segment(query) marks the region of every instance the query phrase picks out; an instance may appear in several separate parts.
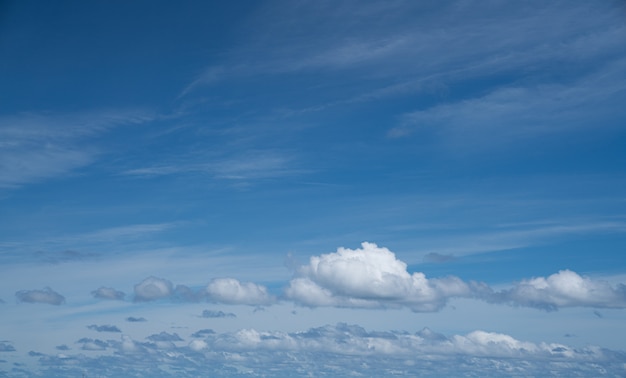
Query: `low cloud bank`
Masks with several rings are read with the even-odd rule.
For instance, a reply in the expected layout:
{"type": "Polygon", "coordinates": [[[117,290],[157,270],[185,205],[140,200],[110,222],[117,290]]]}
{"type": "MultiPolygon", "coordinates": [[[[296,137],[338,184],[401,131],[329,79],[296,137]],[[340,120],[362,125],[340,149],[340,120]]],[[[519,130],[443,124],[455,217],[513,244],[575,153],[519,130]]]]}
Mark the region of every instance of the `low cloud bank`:
{"type": "Polygon", "coordinates": [[[55,372],[62,372],[64,376],[79,375],[87,369],[91,375],[116,376],[169,377],[225,376],[244,371],[269,371],[294,376],[314,371],[320,375],[345,376],[359,375],[372,376],[404,375],[409,376],[461,376],[469,371],[478,376],[543,376],[546,372],[558,376],[619,376],[623,374],[625,353],[595,347],[575,348],[559,343],[522,341],[506,334],[478,330],[462,335],[447,336],[425,328],[418,332],[392,331],[370,331],[358,325],[339,323],[296,332],[284,332],[243,329],[233,332],[217,333],[208,329],[199,330],[189,336],[165,332],[151,335],[142,340],[135,340],[127,335],[107,340],[84,338],[77,341],[81,350],[74,354],[68,353],[49,355],[38,353],[39,372],[45,376],[61,376],[55,372]]]}

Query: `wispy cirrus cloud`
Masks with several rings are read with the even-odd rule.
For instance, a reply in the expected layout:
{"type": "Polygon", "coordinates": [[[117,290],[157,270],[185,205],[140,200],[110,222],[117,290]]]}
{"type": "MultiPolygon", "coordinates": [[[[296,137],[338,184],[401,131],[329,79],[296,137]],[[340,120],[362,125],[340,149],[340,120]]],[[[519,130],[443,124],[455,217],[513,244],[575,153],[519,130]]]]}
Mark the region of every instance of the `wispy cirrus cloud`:
{"type": "Polygon", "coordinates": [[[0,188],[16,188],[26,184],[64,175],[72,171],[90,164],[95,161],[101,150],[87,141],[118,126],[144,123],[154,119],[154,114],[140,110],[121,111],[99,111],[70,114],[52,114],[30,113],[0,117],[0,173],[0,188]]]}
{"type": "Polygon", "coordinates": [[[478,77],[501,77],[514,72],[530,78],[542,69],[554,70],[554,61],[566,62],[574,69],[588,69],[595,58],[612,58],[618,55],[626,32],[612,3],[600,7],[582,3],[536,3],[533,7],[520,4],[503,6],[456,1],[437,5],[407,2],[355,4],[339,7],[320,2],[287,6],[267,3],[243,27],[256,31],[236,49],[224,55],[224,63],[209,66],[182,91],[184,96],[205,86],[216,86],[223,82],[265,75],[311,74],[326,80],[342,81],[350,93],[343,98],[323,99],[324,104],[313,105],[309,109],[324,109],[330,104],[338,105],[356,101],[369,101],[403,93],[444,90],[451,83],[478,77]],[[578,25],[563,21],[569,19],[581,20],[578,25]],[[298,26],[283,20],[299,19],[298,26]]]}
{"type": "Polygon", "coordinates": [[[122,172],[123,175],[146,178],[171,175],[188,174],[202,174],[219,180],[244,181],[277,178],[302,173],[303,171],[293,167],[293,158],[277,151],[261,151],[257,150],[234,156],[226,157],[203,157],[193,156],[180,160],[173,164],[166,164],[130,169],[122,172]]]}
{"type": "Polygon", "coordinates": [[[504,142],[510,142],[537,136],[547,135],[584,128],[595,128],[600,119],[610,128],[618,127],[614,120],[623,117],[623,113],[615,112],[614,101],[626,91],[626,77],[623,73],[626,66],[626,59],[620,59],[606,66],[601,71],[591,73],[573,83],[533,86],[533,85],[497,88],[484,96],[436,106],[404,115],[400,125],[391,129],[387,135],[394,137],[401,137],[420,131],[434,131],[456,145],[461,145],[485,148],[485,143],[498,145],[504,142]]]}

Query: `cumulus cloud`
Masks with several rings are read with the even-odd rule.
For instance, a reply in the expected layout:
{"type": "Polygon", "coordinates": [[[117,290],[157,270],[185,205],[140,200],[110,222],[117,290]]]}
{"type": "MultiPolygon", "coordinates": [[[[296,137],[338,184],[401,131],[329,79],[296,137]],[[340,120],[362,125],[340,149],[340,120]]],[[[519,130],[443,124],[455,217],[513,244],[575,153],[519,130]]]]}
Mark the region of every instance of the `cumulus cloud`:
{"type": "Polygon", "coordinates": [[[382,307],[395,306],[406,306],[417,312],[439,310],[445,305],[448,298],[470,296],[480,286],[476,284],[468,284],[456,277],[428,279],[423,273],[418,272],[411,274],[407,271],[407,264],[396,258],[395,254],[386,248],[382,248],[373,243],[363,242],[362,248],[354,250],[340,247],[337,252],[311,257],[308,265],[302,266],[299,270],[299,276],[291,281],[285,293],[287,297],[303,305],[310,306],[382,307]]]}
{"type": "Polygon", "coordinates": [[[15,293],[17,298],[18,302],[35,303],[42,303],[54,305],[59,305],[65,303],[65,297],[51,289],[50,287],[47,287],[42,290],[22,290],[15,293]]]}
{"type": "Polygon", "coordinates": [[[222,311],[204,310],[202,313],[202,317],[205,318],[234,318],[237,316],[233,313],[226,313],[222,311]]]}
{"type": "Polygon", "coordinates": [[[493,301],[538,308],[552,311],[562,307],[574,307],[579,306],[601,308],[626,308],[626,285],[620,284],[613,286],[607,282],[584,277],[570,270],[562,270],[547,277],[538,277],[522,281],[516,284],[510,289],[498,292],[493,295],[493,301]]]}
{"type": "Polygon", "coordinates": [[[125,296],[125,292],[118,291],[112,288],[105,287],[101,287],[91,292],[94,298],[102,299],[119,300],[123,300],[125,296]]]}
{"type": "Polygon", "coordinates": [[[152,276],[145,279],[140,283],[134,286],[135,301],[143,302],[144,301],[150,301],[170,297],[173,293],[173,284],[168,280],[152,276]]]}
{"type": "Polygon", "coordinates": [[[121,330],[117,327],[113,325],[96,325],[95,324],[87,326],[87,328],[98,332],[121,332],[121,330]]]}
{"type": "Polygon", "coordinates": [[[211,281],[206,288],[206,294],[209,299],[216,302],[232,304],[261,305],[266,305],[274,302],[274,298],[269,294],[266,287],[249,282],[241,282],[233,278],[219,278],[211,281]]]}

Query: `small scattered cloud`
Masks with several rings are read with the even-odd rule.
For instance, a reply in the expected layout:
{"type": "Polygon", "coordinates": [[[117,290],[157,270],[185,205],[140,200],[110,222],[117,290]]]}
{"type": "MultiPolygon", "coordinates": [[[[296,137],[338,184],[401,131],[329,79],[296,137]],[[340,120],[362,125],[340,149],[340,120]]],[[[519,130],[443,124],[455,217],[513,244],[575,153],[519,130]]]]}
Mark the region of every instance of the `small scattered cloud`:
{"type": "Polygon", "coordinates": [[[87,326],[87,328],[98,332],[113,332],[120,333],[121,331],[117,326],[111,325],[96,325],[95,324],[87,326]]]}
{"type": "Polygon", "coordinates": [[[139,302],[151,301],[169,297],[173,292],[173,286],[171,282],[165,279],[152,276],[145,279],[140,283],[134,286],[134,295],[135,293],[134,301],[139,302]]]}
{"type": "Polygon", "coordinates": [[[56,346],[56,349],[62,351],[67,351],[71,349],[66,345],[64,344],[62,345],[60,345],[56,346]]]}
{"type": "Polygon", "coordinates": [[[538,308],[549,311],[553,311],[563,307],[625,308],[626,308],[626,285],[620,284],[613,286],[607,282],[584,277],[570,270],[562,270],[547,277],[538,277],[518,282],[510,289],[501,291],[492,295],[492,301],[538,308]]]}
{"type": "Polygon", "coordinates": [[[236,315],[233,313],[226,313],[222,311],[204,310],[202,313],[201,317],[206,318],[236,318],[236,315]]]}
{"type": "Polygon", "coordinates": [[[5,341],[1,341],[3,342],[0,342],[0,352],[11,352],[17,350],[11,344],[5,341]]]}
{"type": "Polygon", "coordinates": [[[131,322],[146,322],[147,320],[146,318],[142,317],[133,317],[131,316],[126,318],[126,321],[131,322]]]}
{"type": "Polygon", "coordinates": [[[125,293],[108,287],[101,287],[91,292],[94,298],[102,299],[117,300],[123,300],[125,297],[125,293]]]}
{"type": "Polygon", "coordinates": [[[65,303],[65,297],[48,287],[47,287],[42,290],[22,290],[15,293],[17,298],[18,302],[35,303],[41,303],[55,305],[60,305],[65,303]]]}
{"type": "Polygon", "coordinates": [[[206,294],[209,300],[220,303],[254,305],[267,305],[273,303],[275,300],[268,292],[266,287],[249,282],[241,282],[233,278],[218,278],[213,280],[206,286],[206,294]]]}

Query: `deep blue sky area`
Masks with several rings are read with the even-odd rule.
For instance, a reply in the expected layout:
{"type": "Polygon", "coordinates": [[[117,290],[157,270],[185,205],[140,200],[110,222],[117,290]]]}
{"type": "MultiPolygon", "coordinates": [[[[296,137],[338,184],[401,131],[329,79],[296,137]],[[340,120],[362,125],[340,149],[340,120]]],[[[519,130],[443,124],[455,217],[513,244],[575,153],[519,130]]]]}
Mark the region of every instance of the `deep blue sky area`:
{"type": "Polygon", "coordinates": [[[626,127],[626,9],[621,1],[348,1],[214,1],[5,1],[0,4],[0,319],[0,377],[132,376],[137,377],[382,375],[435,376],[623,376],[626,372],[626,127]]]}

